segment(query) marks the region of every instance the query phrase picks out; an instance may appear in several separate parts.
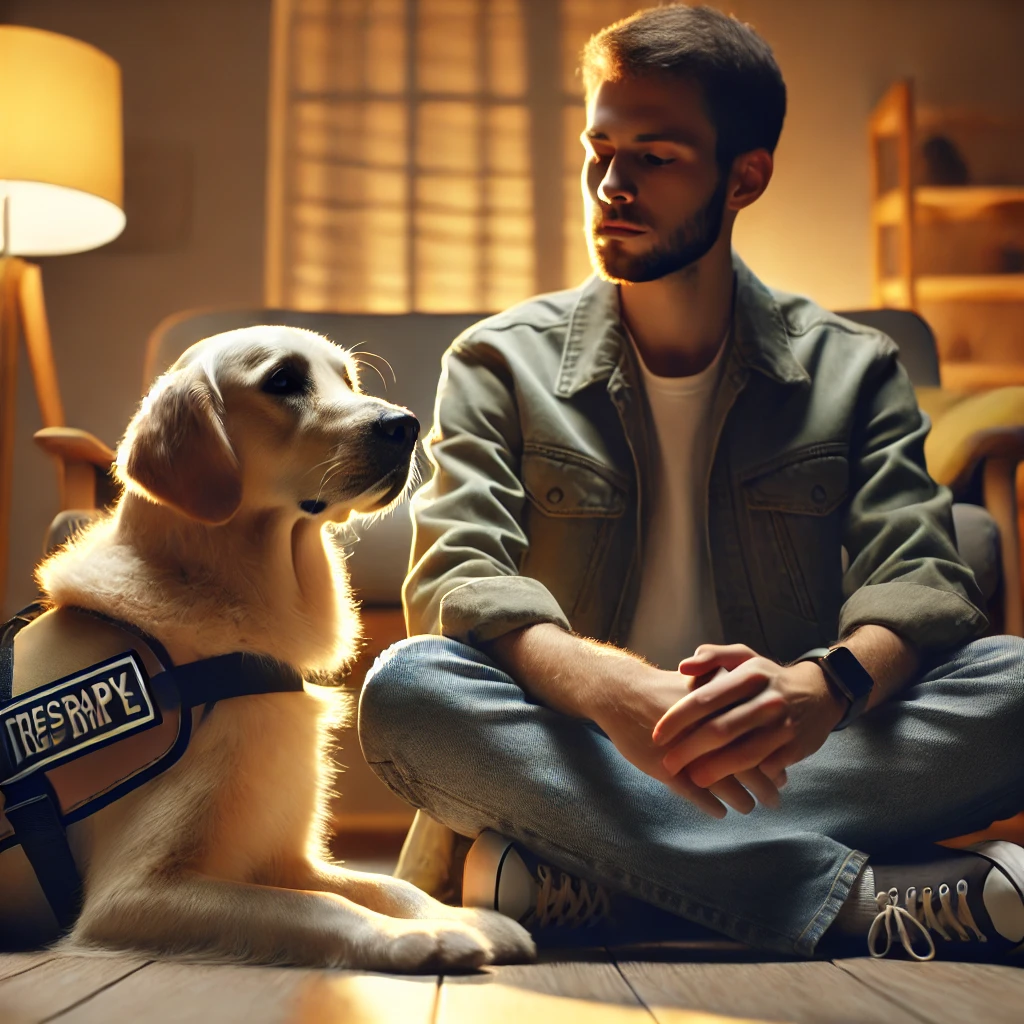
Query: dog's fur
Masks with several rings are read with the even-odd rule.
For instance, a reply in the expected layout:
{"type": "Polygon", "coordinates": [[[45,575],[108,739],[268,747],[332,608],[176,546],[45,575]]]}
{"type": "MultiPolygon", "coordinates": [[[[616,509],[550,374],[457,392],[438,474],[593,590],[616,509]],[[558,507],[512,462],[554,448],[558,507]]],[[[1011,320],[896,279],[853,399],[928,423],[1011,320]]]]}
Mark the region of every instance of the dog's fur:
{"type": "MultiPolygon", "coordinates": [[[[37,579],[54,606],[80,606],[134,623],[161,641],[177,664],[238,650],[260,652],[295,666],[305,675],[337,672],[354,654],[359,628],[343,560],[329,536],[329,525],[386,508],[405,490],[412,448],[381,438],[380,417],[405,411],[359,392],[355,361],[341,349],[309,331],[262,326],[220,334],[189,349],[147,395],[118,448],[117,469],[125,490],[111,513],[41,565],[37,579]],[[304,380],[304,389],[289,394],[267,393],[271,378],[286,381],[304,380]],[[325,501],[318,515],[301,510],[299,502],[325,501]]],[[[493,913],[447,907],[398,879],[348,870],[326,859],[323,841],[324,803],[330,780],[326,755],[329,732],[345,711],[340,697],[328,701],[308,690],[222,701],[205,718],[177,765],[77,826],[75,846],[84,879],[84,909],[64,945],[70,949],[123,948],[225,960],[412,971],[528,959],[534,946],[520,925],[493,913]]]]}

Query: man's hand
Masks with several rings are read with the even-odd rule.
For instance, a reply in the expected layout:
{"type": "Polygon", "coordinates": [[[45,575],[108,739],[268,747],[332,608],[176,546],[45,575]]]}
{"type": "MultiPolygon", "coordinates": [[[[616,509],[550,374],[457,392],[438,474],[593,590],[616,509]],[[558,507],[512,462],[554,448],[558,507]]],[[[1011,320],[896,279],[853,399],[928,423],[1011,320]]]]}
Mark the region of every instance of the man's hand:
{"type": "Polygon", "coordinates": [[[678,666],[681,674],[694,680],[690,690],[663,715],[653,730],[653,740],[662,752],[662,768],[671,776],[710,789],[724,779],[759,768],[770,779],[780,778],[786,769],[820,748],[844,714],[843,702],[827,687],[822,670],[811,661],[783,667],[742,645],[721,646],[705,645],[678,666]]]}
{"type": "Polygon", "coordinates": [[[684,775],[669,772],[662,763],[663,752],[651,737],[658,720],[692,690],[694,680],[677,672],[656,669],[626,651],[575,636],[553,624],[541,623],[503,634],[487,646],[488,653],[507,670],[534,700],[566,715],[593,721],[607,734],[619,752],[635,766],[688,799],[705,812],[721,819],[726,813],[726,804],[745,814],[755,807],[755,799],[773,806],[778,803],[778,785],[785,777],[768,778],[757,767],[737,778],[725,777],[706,789],[694,784],[684,775]]]}
{"type": "Polygon", "coordinates": [[[708,785],[695,784],[686,774],[671,770],[663,760],[664,751],[652,739],[655,725],[691,697],[694,680],[677,672],[663,671],[637,662],[635,670],[627,674],[609,694],[614,700],[597,699],[593,707],[593,717],[621,754],[635,766],[681,795],[707,813],[718,818],[725,817],[727,805],[742,813],[749,813],[756,805],[755,800],[773,807],[779,805],[779,785],[785,776],[780,772],[778,778],[767,775],[756,765],[737,773],[725,772],[708,785]]]}

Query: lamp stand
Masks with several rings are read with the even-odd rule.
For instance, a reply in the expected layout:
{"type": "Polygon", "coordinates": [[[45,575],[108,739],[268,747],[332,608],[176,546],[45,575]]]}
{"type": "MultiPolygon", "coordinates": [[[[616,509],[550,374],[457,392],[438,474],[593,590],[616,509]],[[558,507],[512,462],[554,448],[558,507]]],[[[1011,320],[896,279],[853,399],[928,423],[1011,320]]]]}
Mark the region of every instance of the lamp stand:
{"type": "Polygon", "coordinates": [[[23,337],[29,360],[38,404],[44,427],[64,426],[64,418],[43,294],[41,267],[17,257],[0,257],[0,609],[4,606],[8,573],[16,418],[17,360],[18,338],[23,337]]]}

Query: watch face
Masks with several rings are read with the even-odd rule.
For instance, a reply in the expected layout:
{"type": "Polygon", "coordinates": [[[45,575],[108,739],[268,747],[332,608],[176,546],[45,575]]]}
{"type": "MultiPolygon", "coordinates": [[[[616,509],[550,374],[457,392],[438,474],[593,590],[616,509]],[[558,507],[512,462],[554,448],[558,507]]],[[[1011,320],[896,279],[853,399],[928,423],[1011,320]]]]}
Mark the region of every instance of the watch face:
{"type": "Polygon", "coordinates": [[[829,667],[849,690],[855,699],[870,694],[874,684],[871,677],[856,657],[848,648],[840,646],[833,649],[826,659],[829,667]]]}

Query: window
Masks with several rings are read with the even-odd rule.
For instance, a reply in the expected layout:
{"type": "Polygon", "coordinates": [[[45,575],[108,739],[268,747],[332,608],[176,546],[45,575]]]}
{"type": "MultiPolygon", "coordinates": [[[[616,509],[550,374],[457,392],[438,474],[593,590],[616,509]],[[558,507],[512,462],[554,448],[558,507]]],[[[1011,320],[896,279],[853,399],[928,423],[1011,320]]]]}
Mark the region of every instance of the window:
{"type": "Polygon", "coordinates": [[[579,49],[591,32],[632,10],[635,4],[613,0],[275,0],[268,205],[266,298],[269,305],[368,312],[485,311],[502,308],[536,292],[574,285],[590,271],[582,234],[578,179],[583,102],[575,70],[579,49]]]}

